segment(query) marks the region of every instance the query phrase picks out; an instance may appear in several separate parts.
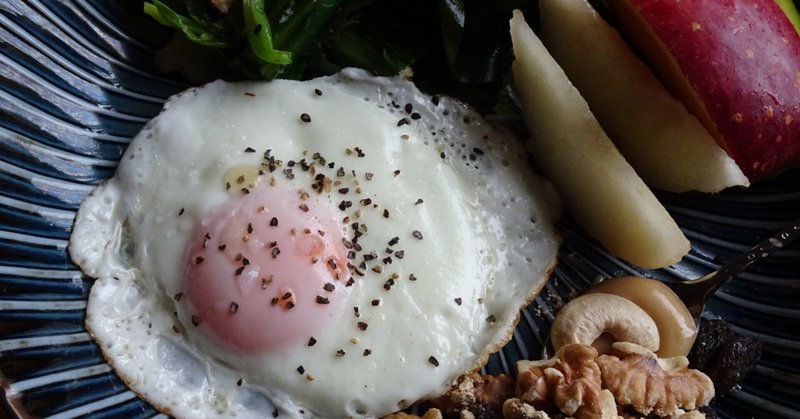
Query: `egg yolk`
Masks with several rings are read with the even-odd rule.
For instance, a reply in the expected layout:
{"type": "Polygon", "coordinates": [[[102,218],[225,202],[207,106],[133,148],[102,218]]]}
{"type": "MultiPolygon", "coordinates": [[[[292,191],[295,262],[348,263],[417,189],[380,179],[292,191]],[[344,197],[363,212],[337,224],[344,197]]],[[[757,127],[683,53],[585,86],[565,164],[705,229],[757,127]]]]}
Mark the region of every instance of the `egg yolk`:
{"type": "Polygon", "coordinates": [[[209,333],[213,339],[225,346],[246,352],[261,352],[285,348],[293,344],[306,343],[327,321],[342,310],[350,279],[342,233],[332,211],[321,205],[312,197],[302,197],[298,192],[271,186],[254,188],[251,192],[236,196],[196,227],[186,253],[183,272],[185,284],[184,301],[189,307],[191,326],[209,333]]]}

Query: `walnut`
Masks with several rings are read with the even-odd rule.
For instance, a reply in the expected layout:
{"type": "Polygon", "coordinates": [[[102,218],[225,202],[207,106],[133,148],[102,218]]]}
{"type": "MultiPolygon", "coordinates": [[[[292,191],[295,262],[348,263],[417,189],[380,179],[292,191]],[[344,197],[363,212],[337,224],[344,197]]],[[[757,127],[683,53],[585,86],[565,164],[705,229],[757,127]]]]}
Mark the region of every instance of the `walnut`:
{"type": "Polygon", "coordinates": [[[460,377],[456,385],[449,391],[443,395],[431,401],[432,406],[441,410],[446,417],[464,417],[467,412],[476,418],[481,419],[498,418],[502,417],[502,408],[503,402],[514,395],[515,382],[512,378],[502,374],[497,376],[481,375],[476,373],[460,377]]]}
{"type": "MultiPolygon", "coordinates": [[[[546,412],[539,410],[517,398],[506,400],[503,406],[503,415],[504,419],[550,419],[550,417],[546,412]]],[[[617,410],[617,405],[613,395],[609,390],[605,389],[600,391],[598,401],[599,411],[597,419],[620,419],[617,410]]]]}
{"type": "Polygon", "coordinates": [[[554,358],[542,361],[518,361],[517,394],[520,402],[529,404],[538,410],[559,410],[563,413],[579,419],[600,417],[602,413],[601,392],[601,372],[594,359],[598,356],[597,350],[589,345],[581,344],[567,344],[557,351],[554,358]]]}
{"type": "Polygon", "coordinates": [[[402,412],[395,413],[384,417],[383,419],[443,419],[442,412],[435,408],[431,408],[426,411],[421,417],[415,415],[409,414],[402,412]]]}
{"type": "Polygon", "coordinates": [[[617,404],[613,394],[607,389],[603,389],[600,393],[599,398],[599,419],[615,419],[619,418],[617,404]]]}
{"type": "Polygon", "coordinates": [[[704,414],[697,410],[691,410],[693,411],[678,413],[677,415],[673,415],[671,419],[704,419],[706,418],[705,414],[704,414]]]}
{"type": "Polygon", "coordinates": [[[538,410],[531,405],[524,402],[517,398],[507,399],[503,406],[503,417],[506,419],[550,419],[550,416],[546,412],[538,410]]]}
{"type": "Polygon", "coordinates": [[[709,377],[697,370],[688,369],[685,357],[677,357],[660,361],[652,351],[632,343],[617,342],[612,345],[612,354],[599,356],[596,361],[602,374],[602,385],[611,391],[619,405],[629,405],[638,412],[644,415],[653,413],[659,416],[670,416],[682,414],[684,410],[692,410],[708,404],[714,395],[714,387],[709,377]]]}

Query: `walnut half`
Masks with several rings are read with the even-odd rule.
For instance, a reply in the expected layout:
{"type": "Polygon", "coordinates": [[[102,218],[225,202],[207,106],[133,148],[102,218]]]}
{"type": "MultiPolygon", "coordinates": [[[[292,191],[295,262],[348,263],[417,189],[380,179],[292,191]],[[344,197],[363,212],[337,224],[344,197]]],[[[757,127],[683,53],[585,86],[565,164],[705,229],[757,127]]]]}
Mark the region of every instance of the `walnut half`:
{"type": "Polygon", "coordinates": [[[714,395],[714,387],[709,377],[697,370],[687,368],[688,363],[683,356],[660,361],[653,352],[639,345],[628,343],[617,342],[612,345],[612,354],[599,356],[596,361],[601,371],[603,385],[612,392],[618,404],[629,405],[644,416],[653,413],[659,416],[671,416],[680,414],[685,410],[692,410],[708,404],[714,395]]]}
{"type": "Polygon", "coordinates": [[[598,355],[596,348],[583,344],[567,344],[559,349],[553,358],[542,361],[518,361],[517,366],[518,371],[517,392],[519,402],[531,405],[537,410],[559,410],[563,413],[579,419],[586,418],[597,418],[602,416],[605,404],[601,398],[601,372],[595,360],[598,355]]]}

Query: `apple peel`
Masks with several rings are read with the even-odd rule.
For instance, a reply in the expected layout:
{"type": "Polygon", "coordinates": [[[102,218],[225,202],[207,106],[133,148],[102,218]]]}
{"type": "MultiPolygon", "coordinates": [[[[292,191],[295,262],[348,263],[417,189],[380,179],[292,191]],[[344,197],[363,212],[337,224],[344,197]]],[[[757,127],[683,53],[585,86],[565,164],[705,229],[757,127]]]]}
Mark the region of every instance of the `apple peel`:
{"type": "Polygon", "coordinates": [[[666,210],[615,147],[592,114],[588,105],[525,21],[521,12],[516,9],[510,22],[510,29],[515,59],[512,67],[525,121],[531,135],[527,144],[537,164],[558,189],[568,212],[613,255],[644,268],[660,268],[676,263],[690,250],[690,244],[666,210]]]}

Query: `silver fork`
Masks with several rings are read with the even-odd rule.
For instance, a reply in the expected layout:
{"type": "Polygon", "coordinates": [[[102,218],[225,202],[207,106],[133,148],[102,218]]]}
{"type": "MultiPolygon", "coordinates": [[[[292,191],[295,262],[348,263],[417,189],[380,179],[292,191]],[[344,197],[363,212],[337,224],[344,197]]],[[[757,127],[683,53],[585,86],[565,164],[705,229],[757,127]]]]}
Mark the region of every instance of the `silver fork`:
{"type": "Polygon", "coordinates": [[[744,271],[754,263],[767,257],[791,242],[800,237],[800,218],[773,234],[746,252],[739,255],[717,270],[697,279],[679,282],[665,282],[675,292],[688,309],[695,321],[699,320],[706,302],[722,285],[744,271]]]}

